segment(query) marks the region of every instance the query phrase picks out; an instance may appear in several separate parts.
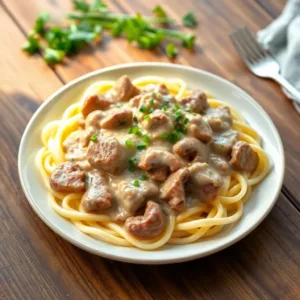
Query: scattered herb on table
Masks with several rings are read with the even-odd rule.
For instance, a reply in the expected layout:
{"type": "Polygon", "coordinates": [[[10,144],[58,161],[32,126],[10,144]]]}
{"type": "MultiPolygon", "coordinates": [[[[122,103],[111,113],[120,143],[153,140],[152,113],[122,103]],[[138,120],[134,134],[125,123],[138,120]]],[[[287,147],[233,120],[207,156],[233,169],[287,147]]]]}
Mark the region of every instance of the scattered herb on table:
{"type": "Polygon", "coordinates": [[[184,25],[191,28],[195,28],[197,25],[197,21],[194,14],[191,12],[189,12],[183,16],[182,21],[184,25]]]}
{"type": "MultiPolygon", "coordinates": [[[[95,0],[90,4],[84,0],[72,0],[75,11],[66,15],[67,25],[61,25],[53,24],[48,13],[44,12],[39,15],[33,27],[33,31],[27,36],[27,41],[22,49],[29,54],[41,53],[45,61],[50,64],[54,64],[61,63],[65,56],[69,56],[78,53],[85,46],[100,42],[103,29],[110,31],[112,35],[126,38],[128,42],[133,43],[143,49],[152,49],[161,45],[164,40],[169,41],[166,50],[168,57],[173,58],[178,55],[178,51],[174,43],[177,41],[182,43],[183,47],[189,48],[193,48],[195,39],[194,34],[184,32],[159,26],[159,24],[168,24],[174,22],[168,16],[165,10],[160,6],[156,6],[153,10],[153,16],[149,17],[143,16],[138,13],[136,15],[126,14],[116,14],[109,11],[105,3],[101,0],[95,0]]],[[[183,17],[185,26],[195,27],[197,23],[192,13],[188,13],[183,17]]]]}

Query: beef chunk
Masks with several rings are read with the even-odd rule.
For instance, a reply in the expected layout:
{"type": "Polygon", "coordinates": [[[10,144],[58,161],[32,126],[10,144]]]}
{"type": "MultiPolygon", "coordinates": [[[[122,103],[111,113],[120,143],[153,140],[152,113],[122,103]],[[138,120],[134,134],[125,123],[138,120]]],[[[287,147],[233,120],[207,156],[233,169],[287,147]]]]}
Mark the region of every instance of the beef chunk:
{"type": "Polygon", "coordinates": [[[232,157],[230,162],[233,166],[236,169],[248,172],[252,172],[253,171],[257,168],[258,162],[258,154],[254,151],[253,151],[251,147],[248,143],[242,141],[238,141],[233,147],[231,157],[232,157]]]}
{"type": "Polygon", "coordinates": [[[146,209],[143,216],[131,217],[127,219],[124,226],[125,230],[135,237],[145,239],[154,238],[160,235],[164,230],[166,226],[166,218],[162,210],[158,204],[152,201],[148,201],[147,204],[146,209]]]}
{"type": "Polygon", "coordinates": [[[114,88],[116,92],[116,95],[117,101],[127,101],[131,99],[133,97],[139,94],[139,89],[134,86],[131,81],[127,75],[125,75],[118,79],[116,83],[114,88]]]}
{"type": "Polygon", "coordinates": [[[94,170],[88,173],[88,188],[81,200],[82,205],[87,212],[98,211],[102,211],[108,209],[112,207],[112,196],[108,189],[108,183],[105,177],[99,170],[94,170]]]}
{"type": "Polygon", "coordinates": [[[50,185],[53,190],[57,192],[76,193],[83,192],[85,188],[84,185],[84,180],[85,174],[80,168],[78,164],[74,162],[65,162],[57,167],[50,175],[50,185]]]}
{"type": "Polygon", "coordinates": [[[184,210],[185,206],[185,195],[184,184],[187,180],[189,176],[189,172],[187,168],[182,168],[170,175],[166,181],[163,185],[161,189],[161,198],[167,201],[172,208],[178,211],[184,210]]]}

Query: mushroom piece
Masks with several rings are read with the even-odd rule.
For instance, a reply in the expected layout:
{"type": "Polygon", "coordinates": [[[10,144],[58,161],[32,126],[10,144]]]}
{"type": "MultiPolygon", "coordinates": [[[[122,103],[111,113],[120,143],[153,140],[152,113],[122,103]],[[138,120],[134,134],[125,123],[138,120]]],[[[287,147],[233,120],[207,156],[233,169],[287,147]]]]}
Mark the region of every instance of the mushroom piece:
{"type": "Polygon", "coordinates": [[[129,100],[140,93],[140,90],[133,85],[131,81],[127,75],[124,75],[118,79],[114,87],[115,93],[115,95],[117,99],[117,101],[127,101],[129,100]]]}
{"type": "Polygon", "coordinates": [[[110,113],[110,114],[101,121],[101,128],[108,129],[113,129],[118,128],[124,126],[128,126],[132,125],[133,115],[132,116],[132,111],[128,109],[121,109],[110,113]]]}
{"type": "Polygon", "coordinates": [[[190,176],[186,184],[186,190],[194,197],[202,201],[206,202],[214,200],[217,196],[219,190],[223,184],[223,181],[219,173],[214,170],[206,163],[195,163],[189,167],[190,176]]]}
{"type": "Polygon", "coordinates": [[[170,207],[178,211],[182,211],[185,207],[185,196],[184,183],[188,180],[189,174],[189,172],[187,168],[178,169],[175,173],[171,174],[163,185],[161,189],[161,198],[169,202],[170,207]]]}
{"type": "Polygon", "coordinates": [[[79,193],[85,191],[84,181],[85,175],[77,163],[73,162],[65,162],[60,165],[51,173],[50,178],[50,185],[53,190],[57,192],[74,193],[79,193]]]}
{"type": "Polygon", "coordinates": [[[210,127],[200,115],[192,115],[189,117],[189,121],[187,125],[187,130],[189,135],[194,137],[198,139],[203,142],[210,142],[212,138],[212,130],[210,127]]]}
{"type": "Polygon", "coordinates": [[[108,189],[107,181],[103,174],[100,171],[94,170],[88,173],[88,188],[81,199],[81,203],[84,208],[87,212],[98,211],[102,211],[108,209],[112,207],[112,196],[108,189]]]}
{"type": "Polygon", "coordinates": [[[205,93],[199,90],[194,90],[191,95],[188,96],[183,98],[178,101],[181,104],[186,105],[190,108],[192,112],[196,113],[200,113],[209,108],[209,105],[207,101],[207,97],[205,93]]]}
{"type": "Polygon", "coordinates": [[[84,117],[85,117],[93,111],[98,110],[103,110],[107,108],[108,108],[111,103],[103,94],[98,94],[100,95],[91,95],[89,96],[85,99],[81,110],[84,117]]]}
{"type": "Polygon", "coordinates": [[[242,141],[238,141],[233,147],[231,156],[232,156],[230,163],[231,163],[233,167],[239,170],[250,172],[254,171],[257,167],[258,163],[258,154],[254,151],[253,151],[251,147],[248,143],[242,141]]]}
{"type": "Polygon", "coordinates": [[[94,143],[88,148],[87,157],[88,161],[92,167],[104,171],[108,172],[112,174],[118,173],[120,171],[125,167],[126,163],[126,154],[123,148],[117,139],[109,137],[98,136],[97,139],[98,141],[94,143]]]}
{"type": "Polygon", "coordinates": [[[182,165],[181,161],[173,154],[169,152],[163,150],[153,149],[147,149],[142,156],[138,166],[143,170],[147,171],[150,178],[154,180],[160,181],[164,181],[167,177],[169,172],[173,172],[179,169],[182,165]]]}
{"type": "Polygon", "coordinates": [[[147,239],[154,238],[160,235],[164,230],[166,226],[166,218],[160,206],[156,203],[152,201],[148,201],[145,211],[143,216],[131,217],[126,219],[124,226],[125,230],[132,235],[138,238],[147,239]]]}
{"type": "Polygon", "coordinates": [[[202,142],[195,138],[184,138],[176,143],[173,147],[173,152],[177,154],[184,159],[189,162],[207,162],[208,160],[208,150],[207,148],[202,142]]]}

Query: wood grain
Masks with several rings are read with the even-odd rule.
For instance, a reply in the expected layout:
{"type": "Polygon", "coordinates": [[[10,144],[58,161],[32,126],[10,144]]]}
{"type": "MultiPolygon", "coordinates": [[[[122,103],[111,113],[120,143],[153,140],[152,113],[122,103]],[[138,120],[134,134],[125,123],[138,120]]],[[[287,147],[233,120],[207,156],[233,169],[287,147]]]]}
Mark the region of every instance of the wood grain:
{"type": "MultiPolygon", "coordinates": [[[[165,266],[142,266],[106,260],[78,249],[55,234],[36,216],[24,196],[19,183],[17,171],[17,150],[22,133],[31,116],[41,102],[64,83],[87,72],[110,65],[134,61],[167,61],[161,48],[154,52],[136,49],[122,40],[111,41],[106,37],[103,47],[89,48],[81,55],[54,69],[48,68],[38,54],[30,59],[19,50],[39,11],[50,11],[58,19],[70,8],[70,1],[3,0],[3,8],[0,1],[0,19],[4,29],[0,31],[1,46],[0,51],[0,134],[1,138],[0,167],[0,299],[281,299],[295,299],[300,295],[299,280],[300,245],[299,214],[297,207],[300,203],[298,170],[300,165],[299,156],[299,118],[276,84],[256,78],[243,65],[226,36],[232,28],[246,23],[253,31],[266,26],[281,9],[283,3],[264,0],[252,1],[222,1],[188,1],[182,2],[169,0],[163,3],[173,17],[179,20],[183,11],[194,10],[199,20],[197,33],[199,37],[196,52],[192,54],[183,50],[177,62],[212,71],[234,82],[254,96],[272,117],[282,135],[287,155],[287,172],[283,191],[271,213],[255,231],[235,245],[217,254],[191,262],[165,266]]],[[[158,2],[119,0],[108,2],[114,11],[150,13],[151,9],[158,2]]]]}

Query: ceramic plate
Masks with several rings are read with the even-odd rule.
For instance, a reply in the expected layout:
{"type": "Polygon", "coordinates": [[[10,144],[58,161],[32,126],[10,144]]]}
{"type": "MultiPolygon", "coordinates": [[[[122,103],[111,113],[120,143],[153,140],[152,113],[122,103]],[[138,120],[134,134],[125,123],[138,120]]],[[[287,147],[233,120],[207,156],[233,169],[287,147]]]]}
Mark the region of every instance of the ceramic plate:
{"type": "Polygon", "coordinates": [[[145,264],[162,264],[186,261],[206,256],[221,250],[240,240],[252,231],[267,215],[275,203],[281,188],[284,175],[284,154],[281,140],[277,131],[269,116],[255,100],[245,92],[233,84],[213,74],[194,68],[179,65],[160,63],[135,63],[133,64],[120,65],[99,70],[85,75],[71,82],[60,89],[45,101],[36,112],[28,124],[23,135],[20,145],[18,163],[20,180],[25,194],[30,204],[41,219],[55,232],[73,244],[87,251],[104,257],[121,261],[145,264]],[[215,236],[203,239],[193,244],[183,245],[165,246],[161,249],[149,252],[134,248],[128,248],[111,245],[93,238],[81,232],[70,222],[54,212],[48,204],[48,193],[43,183],[34,161],[38,149],[42,146],[41,139],[41,131],[44,125],[48,122],[61,117],[63,112],[70,104],[79,100],[84,90],[95,81],[104,80],[115,80],[126,73],[132,80],[140,76],[157,75],[167,78],[179,78],[187,82],[189,88],[198,88],[206,90],[217,98],[233,106],[239,110],[247,121],[260,135],[263,141],[263,147],[269,156],[271,163],[271,170],[267,177],[253,191],[244,209],[244,214],[240,221],[233,226],[228,226],[221,232],[215,236]]]}

